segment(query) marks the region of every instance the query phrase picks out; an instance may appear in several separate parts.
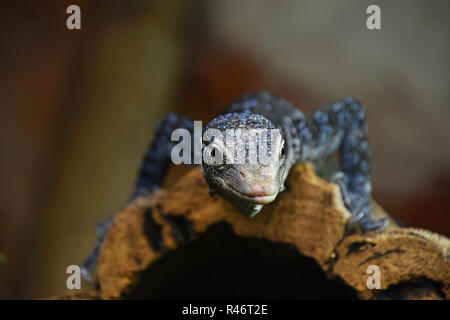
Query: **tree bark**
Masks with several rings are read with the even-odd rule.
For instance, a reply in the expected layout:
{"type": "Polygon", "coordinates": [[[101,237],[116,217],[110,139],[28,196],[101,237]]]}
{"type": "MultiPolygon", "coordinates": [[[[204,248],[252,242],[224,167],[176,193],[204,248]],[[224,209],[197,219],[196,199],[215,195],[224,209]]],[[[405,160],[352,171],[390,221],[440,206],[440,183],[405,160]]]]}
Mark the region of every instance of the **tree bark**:
{"type": "MultiPolygon", "coordinates": [[[[209,196],[208,189],[199,168],[193,169],[169,190],[162,190],[147,198],[139,198],[118,213],[100,252],[96,289],[80,297],[109,299],[118,298],[187,298],[198,297],[258,298],[262,297],[315,298],[326,297],[372,299],[448,299],[450,295],[450,241],[443,236],[424,230],[413,228],[399,228],[392,219],[388,228],[382,232],[345,234],[345,227],[350,215],[343,203],[339,187],[316,176],[311,164],[299,164],[291,170],[287,183],[287,190],[281,193],[275,202],[266,206],[258,215],[251,219],[244,217],[219,196],[209,196]],[[368,289],[368,268],[373,265],[380,267],[380,289],[368,289]],[[205,283],[212,273],[215,279],[212,284],[205,283]],[[253,272],[237,275],[247,268],[253,272]],[[240,292],[226,297],[224,292],[240,292]],[[227,290],[234,285],[238,291],[227,290]]],[[[373,202],[376,217],[389,217],[377,203],[373,202]]]]}

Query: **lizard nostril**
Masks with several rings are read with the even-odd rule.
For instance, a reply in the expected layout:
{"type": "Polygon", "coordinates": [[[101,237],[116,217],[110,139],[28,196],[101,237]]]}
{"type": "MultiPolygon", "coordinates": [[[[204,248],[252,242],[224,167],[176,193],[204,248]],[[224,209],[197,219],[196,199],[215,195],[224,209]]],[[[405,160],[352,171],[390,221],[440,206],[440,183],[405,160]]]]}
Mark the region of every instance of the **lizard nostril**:
{"type": "Polygon", "coordinates": [[[243,171],[239,171],[239,172],[244,179],[245,177],[245,173],[244,175],[243,171]]]}

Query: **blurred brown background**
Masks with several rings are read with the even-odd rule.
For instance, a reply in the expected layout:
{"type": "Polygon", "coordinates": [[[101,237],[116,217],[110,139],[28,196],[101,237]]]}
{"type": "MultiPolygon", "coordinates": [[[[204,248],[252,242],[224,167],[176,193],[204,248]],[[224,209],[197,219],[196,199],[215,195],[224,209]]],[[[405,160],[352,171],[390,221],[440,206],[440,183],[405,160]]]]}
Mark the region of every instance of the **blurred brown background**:
{"type": "MultiPolygon", "coordinates": [[[[349,95],[357,96],[368,107],[368,118],[373,157],[374,196],[387,211],[408,225],[425,228],[450,236],[450,156],[449,59],[450,1],[418,1],[237,1],[53,1],[41,2],[20,0],[0,4],[0,251],[7,256],[7,265],[0,265],[0,298],[30,298],[43,297],[65,292],[67,265],[80,263],[92,248],[95,239],[94,224],[120,209],[131,190],[137,168],[157,122],[169,111],[176,111],[199,120],[208,120],[242,92],[265,88],[285,97],[308,113],[320,104],[349,95]],[[366,28],[366,7],[377,3],[381,8],[382,30],[371,31],[366,28]],[[81,7],[81,31],[71,31],[66,28],[66,7],[74,3],[81,7]]],[[[177,170],[170,175],[174,180],[181,172],[177,170]]]]}

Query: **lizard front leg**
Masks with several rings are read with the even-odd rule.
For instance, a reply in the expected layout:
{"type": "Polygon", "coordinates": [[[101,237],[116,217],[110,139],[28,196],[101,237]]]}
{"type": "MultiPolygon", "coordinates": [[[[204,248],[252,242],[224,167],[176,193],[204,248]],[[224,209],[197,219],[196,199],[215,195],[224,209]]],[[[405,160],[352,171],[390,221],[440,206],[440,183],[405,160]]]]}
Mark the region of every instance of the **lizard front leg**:
{"type": "Polygon", "coordinates": [[[385,219],[374,221],[371,217],[371,186],[370,147],[368,141],[367,125],[365,121],[365,109],[356,99],[349,97],[322,107],[315,111],[299,129],[303,146],[301,157],[302,161],[310,161],[325,157],[338,150],[340,154],[340,164],[342,172],[335,175],[333,181],[340,186],[345,204],[352,214],[352,218],[349,223],[348,230],[358,223],[362,231],[377,229],[384,229],[389,221],[385,219]]]}
{"type": "MultiPolygon", "coordinates": [[[[171,151],[174,144],[171,140],[171,135],[174,130],[180,128],[188,130],[192,136],[193,132],[193,121],[185,117],[181,117],[172,113],[167,115],[163,121],[158,126],[151,143],[146,152],[140,167],[134,190],[126,203],[129,203],[139,196],[143,196],[151,194],[160,188],[169,170],[171,163],[171,151]]],[[[96,231],[98,238],[92,253],[84,260],[81,266],[81,273],[83,278],[86,282],[91,283],[94,270],[97,264],[99,253],[105,238],[114,220],[115,214],[106,220],[97,224],[96,231]]]]}

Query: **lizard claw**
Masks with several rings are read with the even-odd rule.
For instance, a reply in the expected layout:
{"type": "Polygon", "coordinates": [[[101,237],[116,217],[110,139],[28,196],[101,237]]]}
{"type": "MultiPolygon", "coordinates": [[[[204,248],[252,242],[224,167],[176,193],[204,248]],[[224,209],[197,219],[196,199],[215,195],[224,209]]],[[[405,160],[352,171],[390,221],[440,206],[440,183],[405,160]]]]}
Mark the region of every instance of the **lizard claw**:
{"type": "Polygon", "coordinates": [[[341,194],[345,205],[348,206],[350,202],[349,194],[347,189],[347,185],[348,179],[344,173],[342,172],[336,172],[331,178],[330,182],[337,184],[340,188],[341,194]]]}
{"type": "Polygon", "coordinates": [[[389,223],[389,219],[385,218],[380,219],[378,220],[374,220],[367,216],[362,218],[357,222],[359,222],[359,226],[363,233],[364,232],[373,230],[382,231],[387,227],[389,223]]]}
{"type": "Polygon", "coordinates": [[[383,218],[378,220],[374,220],[368,216],[362,217],[356,216],[352,216],[347,223],[345,234],[349,234],[357,231],[358,227],[362,233],[375,230],[381,232],[387,227],[389,223],[389,219],[383,218]]]}

